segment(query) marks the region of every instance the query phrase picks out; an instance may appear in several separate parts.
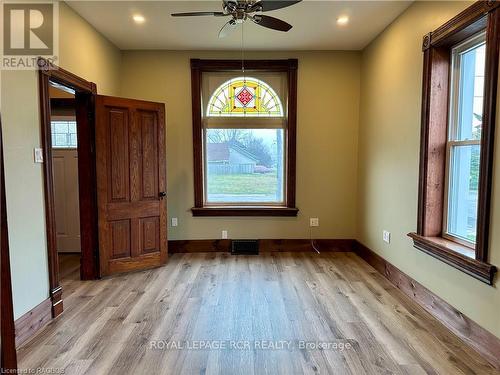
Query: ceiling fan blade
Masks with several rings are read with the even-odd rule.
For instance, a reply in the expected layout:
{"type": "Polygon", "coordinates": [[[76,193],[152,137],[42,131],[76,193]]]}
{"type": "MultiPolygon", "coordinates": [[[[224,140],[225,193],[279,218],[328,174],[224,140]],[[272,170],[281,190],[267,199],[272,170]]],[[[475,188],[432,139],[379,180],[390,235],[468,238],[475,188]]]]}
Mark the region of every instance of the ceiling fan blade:
{"type": "Polygon", "coordinates": [[[171,16],[176,17],[181,17],[200,16],[213,16],[220,17],[229,15],[222,12],[187,12],[185,13],[172,13],[171,16]]]}
{"type": "Polygon", "coordinates": [[[275,30],[286,32],[290,30],[293,26],[282,20],[273,17],[259,14],[252,17],[251,18],[253,22],[261,26],[275,30]]]}
{"type": "Polygon", "coordinates": [[[303,0],[262,0],[259,2],[255,4],[259,4],[262,8],[260,9],[265,12],[284,8],[298,3],[302,1],[303,0]]]}
{"type": "Polygon", "coordinates": [[[236,0],[223,0],[224,8],[226,8],[231,12],[236,10],[238,6],[238,1],[236,0]]]}
{"type": "Polygon", "coordinates": [[[227,36],[231,33],[236,29],[237,25],[236,21],[233,19],[232,19],[226,23],[221,29],[219,32],[218,36],[219,38],[223,38],[227,36]]]}

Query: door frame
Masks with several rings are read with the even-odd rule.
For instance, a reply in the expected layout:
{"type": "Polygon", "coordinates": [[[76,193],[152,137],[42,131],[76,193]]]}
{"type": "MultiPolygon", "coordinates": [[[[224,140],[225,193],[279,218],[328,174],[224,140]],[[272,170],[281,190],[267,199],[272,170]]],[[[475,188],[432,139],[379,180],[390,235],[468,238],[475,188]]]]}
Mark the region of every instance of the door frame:
{"type": "Polygon", "coordinates": [[[88,81],[51,63],[47,59],[39,58],[37,62],[39,69],[39,89],[41,133],[44,163],[43,164],[44,189],[47,245],[50,295],[52,306],[52,317],[55,318],[63,312],[62,289],[59,278],[59,267],[56,237],[55,206],[53,186],[51,119],[51,107],[49,89],[51,81],[75,90],[75,105],[77,125],[77,137],[80,221],[81,251],[81,261],[80,272],[82,280],[91,280],[99,278],[97,192],[95,148],[95,98],[97,94],[96,84],[88,81]]]}
{"type": "Polygon", "coordinates": [[[12,292],[10,262],[6,199],[5,187],[4,158],[1,119],[0,121],[0,369],[6,373],[17,369],[17,358],[15,342],[15,326],[14,321],[12,292]]]}

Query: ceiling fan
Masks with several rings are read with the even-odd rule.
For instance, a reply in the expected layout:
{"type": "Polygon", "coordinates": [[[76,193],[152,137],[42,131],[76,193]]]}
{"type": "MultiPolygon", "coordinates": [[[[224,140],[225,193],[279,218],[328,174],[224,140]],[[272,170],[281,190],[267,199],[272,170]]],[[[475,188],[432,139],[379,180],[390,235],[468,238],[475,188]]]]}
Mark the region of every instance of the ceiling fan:
{"type": "Polygon", "coordinates": [[[222,28],[219,33],[219,38],[225,37],[240,24],[249,19],[258,25],[275,30],[286,32],[293,28],[290,24],[277,18],[261,14],[260,13],[284,8],[293,5],[303,0],[223,0],[223,11],[207,12],[199,12],[173,13],[172,16],[177,17],[204,16],[227,17],[232,17],[222,28]]]}

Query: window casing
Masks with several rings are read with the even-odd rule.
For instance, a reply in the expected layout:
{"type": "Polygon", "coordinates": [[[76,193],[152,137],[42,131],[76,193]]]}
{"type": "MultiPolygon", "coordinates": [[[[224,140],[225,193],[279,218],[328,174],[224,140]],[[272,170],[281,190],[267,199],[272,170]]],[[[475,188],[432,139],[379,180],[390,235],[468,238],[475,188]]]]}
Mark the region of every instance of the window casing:
{"type": "Polygon", "coordinates": [[[416,248],[479,280],[491,285],[497,268],[488,263],[488,249],[496,105],[500,46],[500,2],[479,1],[423,38],[423,57],[422,121],[421,136],[417,231],[409,234],[416,248]],[[484,54],[484,64],[480,61],[484,54]]]}
{"type": "Polygon", "coordinates": [[[194,180],[195,184],[195,205],[192,210],[194,216],[296,216],[298,211],[295,205],[295,149],[296,127],[296,82],[297,60],[255,60],[245,61],[245,72],[241,71],[241,60],[203,60],[193,59],[192,63],[194,180]]]}

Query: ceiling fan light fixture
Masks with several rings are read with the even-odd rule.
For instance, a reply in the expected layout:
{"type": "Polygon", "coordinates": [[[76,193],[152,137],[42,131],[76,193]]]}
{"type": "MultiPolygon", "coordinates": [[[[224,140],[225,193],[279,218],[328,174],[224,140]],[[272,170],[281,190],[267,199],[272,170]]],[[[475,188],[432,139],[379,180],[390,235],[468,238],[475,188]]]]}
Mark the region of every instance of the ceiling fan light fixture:
{"type": "Polygon", "coordinates": [[[337,21],[336,21],[339,26],[344,26],[348,24],[349,22],[349,16],[345,15],[340,15],[342,16],[337,17],[337,21]]]}
{"type": "Polygon", "coordinates": [[[285,32],[289,31],[293,26],[277,18],[261,14],[253,14],[257,12],[265,12],[285,8],[301,2],[303,0],[222,0],[222,4],[223,12],[212,12],[202,11],[194,12],[172,13],[171,16],[176,17],[191,17],[204,16],[231,17],[232,19],[223,26],[219,33],[219,37],[224,37],[235,25],[243,23],[250,18],[255,24],[270,29],[285,32]]]}
{"type": "Polygon", "coordinates": [[[134,14],[132,17],[133,21],[138,24],[143,24],[145,21],[145,17],[143,15],[139,14],[134,14]]]}

